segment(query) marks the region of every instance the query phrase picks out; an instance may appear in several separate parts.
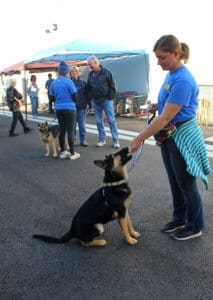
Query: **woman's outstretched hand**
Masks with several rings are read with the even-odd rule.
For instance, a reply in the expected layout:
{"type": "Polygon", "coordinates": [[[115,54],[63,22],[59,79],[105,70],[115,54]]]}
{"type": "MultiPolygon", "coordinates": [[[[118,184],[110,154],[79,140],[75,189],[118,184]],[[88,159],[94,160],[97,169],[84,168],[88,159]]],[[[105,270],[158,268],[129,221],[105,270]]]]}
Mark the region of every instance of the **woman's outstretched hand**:
{"type": "Polygon", "coordinates": [[[138,137],[137,137],[133,139],[129,146],[129,153],[133,153],[137,151],[140,146],[142,142],[143,141],[140,141],[138,137]]]}

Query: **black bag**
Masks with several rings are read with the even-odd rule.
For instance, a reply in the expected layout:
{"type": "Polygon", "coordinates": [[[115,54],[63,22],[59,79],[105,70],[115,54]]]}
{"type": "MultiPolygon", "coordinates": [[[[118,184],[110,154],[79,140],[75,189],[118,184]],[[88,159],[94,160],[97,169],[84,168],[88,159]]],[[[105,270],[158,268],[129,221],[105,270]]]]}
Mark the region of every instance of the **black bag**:
{"type": "Polygon", "coordinates": [[[166,127],[161,130],[156,134],[155,133],[154,137],[158,144],[160,144],[164,143],[174,135],[177,129],[175,125],[176,124],[170,123],[166,126],[166,127]]]}

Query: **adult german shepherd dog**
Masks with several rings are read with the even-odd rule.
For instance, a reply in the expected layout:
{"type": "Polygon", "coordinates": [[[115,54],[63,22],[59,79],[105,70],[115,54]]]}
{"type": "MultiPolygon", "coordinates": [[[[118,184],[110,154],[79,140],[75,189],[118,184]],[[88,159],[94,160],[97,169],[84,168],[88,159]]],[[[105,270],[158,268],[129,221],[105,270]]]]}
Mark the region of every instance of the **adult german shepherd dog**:
{"type": "MultiPolygon", "coordinates": [[[[41,123],[37,123],[37,125],[39,132],[41,136],[42,141],[44,142],[46,151],[45,156],[50,156],[50,144],[52,147],[53,157],[57,157],[58,156],[57,151],[57,147],[59,151],[60,149],[60,147],[56,145],[58,145],[57,139],[59,132],[59,125],[49,125],[48,122],[45,122],[41,123]]],[[[69,147],[67,138],[65,135],[65,147],[68,151],[69,149],[69,147]]]]}
{"type": "Polygon", "coordinates": [[[71,229],[64,235],[58,238],[37,234],[32,237],[51,243],[63,243],[67,242],[73,238],[76,238],[80,240],[82,245],[87,246],[106,246],[106,240],[100,238],[104,231],[103,225],[115,219],[117,219],[124,236],[127,242],[132,245],[137,243],[136,239],[141,235],[133,229],[128,210],[132,200],[132,193],[128,183],[128,177],[125,165],[132,157],[129,153],[127,147],[122,149],[117,153],[106,156],[104,160],[94,160],[95,165],[104,169],[105,175],[103,181],[103,186],[94,193],[90,197],[80,208],[74,217],[71,225],[71,229]]]}
{"type": "Polygon", "coordinates": [[[53,156],[53,157],[57,157],[57,143],[56,139],[59,133],[59,125],[49,125],[48,122],[42,122],[44,123],[39,123],[37,124],[39,132],[41,136],[42,141],[44,142],[46,151],[45,156],[49,156],[50,154],[50,145],[52,146],[53,156]]]}

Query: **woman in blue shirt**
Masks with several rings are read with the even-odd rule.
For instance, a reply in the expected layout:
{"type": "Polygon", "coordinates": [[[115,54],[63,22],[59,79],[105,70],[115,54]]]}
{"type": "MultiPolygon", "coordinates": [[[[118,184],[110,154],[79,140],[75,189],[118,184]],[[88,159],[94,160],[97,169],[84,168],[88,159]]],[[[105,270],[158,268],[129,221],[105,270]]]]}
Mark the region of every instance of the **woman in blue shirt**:
{"type": "Polygon", "coordinates": [[[61,150],[60,158],[65,158],[69,157],[72,161],[80,157],[80,154],[74,151],[74,136],[76,120],[76,107],[75,103],[77,100],[77,91],[75,86],[72,80],[66,77],[69,73],[71,68],[65,61],[61,61],[58,68],[59,77],[53,81],[50,87],[50,96],[53,96],[55,100],[55,108],[57,117],[59,124],[60,129],[59,138],[59,142],[61,150]],[[65,150],[65,137],[67,131],[70,153],[65,150]]]}
{"type": "MultiPolygon", "coordinates": [[[[172,35],[164,35],[156,43],[153,50],[157,58],[158,63],[164,71],[169,71],[160,90],[158,100],[158,104],[152,107],[152,112],[158,108],[158,117],[154,119],[146,129],[145,129],[131,142],[129,151],[133,153],[137,150],[143,141],[149,137],[158,133],[170,123],[175,124],[177,129],[173,136],[165,140],[161,145],[161,151],[163,160],[168,176],[173,198],[173,213],[172,220],[163,227],[162,232],[171,233],[171,237],[177,240],[186,240],[201,236],[204,226],[202,200],[196,184],[196,177],[193,172],[189,173],[188,170],[192,168],[189,162],[189,157],[197,157],[200,155],[198,147],[191,147],[198,135],[200,137],[199,142],[204,150],[202,154],[207,163],[208,159],[206,152],[203,137],[200,133],[196,120],[196,111],[198,104],[198,88],[194,78],[190,72],[184,65],[187,61],[189,57],[189,47],[184,43],[180,43],[176,37],[172,35]],[[184,145],[184,141],[188,142],[188,146],[184,145]],[[177,144],[176,136],[180,137],[177,144]],[[194,133],[189,135],[189,130],[194,133]]],[[[207,168],[204,176],[211,172],[208,162],[207,168]]]]}

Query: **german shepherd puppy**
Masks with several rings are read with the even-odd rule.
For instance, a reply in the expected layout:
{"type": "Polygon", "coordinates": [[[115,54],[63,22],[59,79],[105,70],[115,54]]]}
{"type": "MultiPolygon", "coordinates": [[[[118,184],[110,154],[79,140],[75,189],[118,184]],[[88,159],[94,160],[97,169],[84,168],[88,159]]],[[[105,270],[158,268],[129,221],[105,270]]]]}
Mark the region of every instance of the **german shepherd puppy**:
{"type": "MultiPolygon", "coordinates": [[[[53,156],[53,157],[57,157],[57,140],[56,139],[59,133],[59,125],[53,125],[49,126],[48,122],[42,122],[44,123],[39,123],[37,124],[39,132],[40,132],[42,141],[44,142],[46,150],[46,152],[45,156],[49,156],[50,154],[50,145],[52,146],[53,156]]],[[[65,146],[69,151],[68,141],[66,136],[65,139],[65,146]]],[[[60,147],[58,147],[58,148],[60,151],[60,147]]]]}
{"type": "Polygon", "coordinates": [[[133,229],[128,210],[132,200],[132,193],[128,183],[128,177],[125,165],[132,157],[129,153],[127,147],[114,154],[109,155],[103,160],[94,160],[95,165],[103,169],[104,169],[105,175],[103,181],[103,186],[90,196],[90,197],[79,209],[73,219],[70,230],[66,234],[59,238],[42,235],[39,234],[33,235],[33,237],[51,243],[63,243],[67,242],[73,238],[76,238],[80,240],[82,245],[87,246],[106,246],[106,240],[98,238],[104,231],[103,225],[115,219],[117,219],[124,236],[127,242],[132,245],[137,243],[136,239],[141,235],[133,229]]]}

